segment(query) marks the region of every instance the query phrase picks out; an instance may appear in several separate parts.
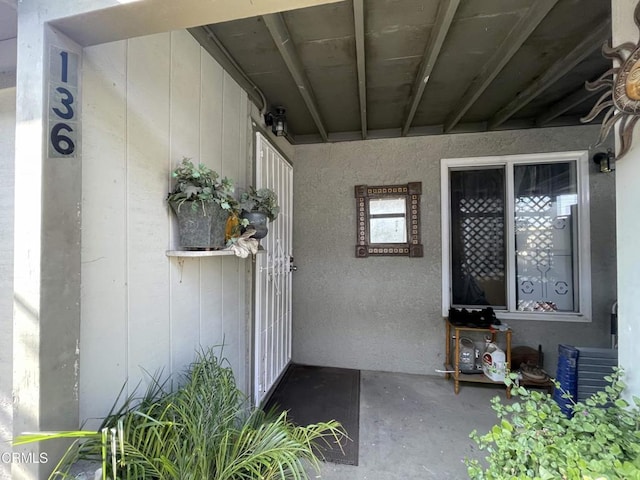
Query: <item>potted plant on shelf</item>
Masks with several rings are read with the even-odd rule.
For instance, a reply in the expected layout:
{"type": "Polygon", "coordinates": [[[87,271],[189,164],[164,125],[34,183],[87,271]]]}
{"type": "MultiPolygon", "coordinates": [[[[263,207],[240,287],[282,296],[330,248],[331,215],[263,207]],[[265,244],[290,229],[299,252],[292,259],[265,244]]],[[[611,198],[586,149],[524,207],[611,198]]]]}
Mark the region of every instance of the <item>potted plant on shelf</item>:
{"type": "Polygon", "coordinates": [[[226,178],[220,179],[220,175],[203,164],[194,165],[190,158],[185,157],[172,173],[175,184],[167,199],[178,220],[179,240],[180,247],[186,249],[221,249],[225,247],[225,228],[233,200],[232,194],[234,189],[232,181],[226,178]]]}
{"type": "Polygon", "coordinates": [[[268,232],[267,223],[275,220],[279,213],[280,209],[278,205],[278,200],[277,195],[272,189],[266,188],[257,189],[251,185],[247,191],[242,194],[240,200],[241,218],[247,220],[247,228],[254,228],[256,232],[252,237],[258,239],[264,238],[268,232]]]}

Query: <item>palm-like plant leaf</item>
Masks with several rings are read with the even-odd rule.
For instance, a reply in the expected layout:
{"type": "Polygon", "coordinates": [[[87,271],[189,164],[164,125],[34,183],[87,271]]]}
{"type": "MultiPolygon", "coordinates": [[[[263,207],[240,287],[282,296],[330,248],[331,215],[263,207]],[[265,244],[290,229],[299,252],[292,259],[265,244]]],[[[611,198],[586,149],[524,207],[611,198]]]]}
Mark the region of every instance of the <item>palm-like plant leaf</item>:
{"type": "Polygon", "coordinates": [[[16,439],[20,444],[52,438],[69,438],[82,439],[84,443],[74,443],[51,478],[70,478],[68,474],[72,464],[79,459],[102,460],[104,479],[108,475],[111,479],[152,480],[246,480],[259,478],[265,480],[300,480],[308,478],[304,468],[307,461],[318,470],[319,462],[314,449],[314,443],[332,437],[338,442],[345,434],[338,422],[333,421],[306,426],[296,426],[287,417],[286,411],[278,415],[250,408],[247,399],[237,387],[230,367],[214,355],[213,349],[199,353],[196,360],[180,380],[181,386],[174,391],[166,390],[167,383],[159,380],[160,376],[155,377],[145,395],[137,402],[131,396],[104,421],[102,432],[62,432],[31,434],[16,439]],[[113,459],[114,468],[106,457],[113,459]]]}

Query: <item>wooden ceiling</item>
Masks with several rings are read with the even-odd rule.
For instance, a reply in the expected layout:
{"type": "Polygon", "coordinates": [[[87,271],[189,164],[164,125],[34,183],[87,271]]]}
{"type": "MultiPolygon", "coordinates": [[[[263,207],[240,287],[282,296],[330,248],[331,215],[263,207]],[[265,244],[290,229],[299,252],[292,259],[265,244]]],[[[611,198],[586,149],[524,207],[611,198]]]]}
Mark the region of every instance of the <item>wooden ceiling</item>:
{"type": "Polygon", "coordinates": [[[336,3],[200,27],[190,31],[237,79],[260,108],[265,97],[268,110],[280,105],[285,108],[291,143],[314,143],[319,142],[580,124],[580,118],[589,112],[597,97],[584,89],[584,81],[595,80],[611,66],[600,54],[602,44],[609,41],[611,32],[610,5],[609,0],[348,0],[336,3]]]}

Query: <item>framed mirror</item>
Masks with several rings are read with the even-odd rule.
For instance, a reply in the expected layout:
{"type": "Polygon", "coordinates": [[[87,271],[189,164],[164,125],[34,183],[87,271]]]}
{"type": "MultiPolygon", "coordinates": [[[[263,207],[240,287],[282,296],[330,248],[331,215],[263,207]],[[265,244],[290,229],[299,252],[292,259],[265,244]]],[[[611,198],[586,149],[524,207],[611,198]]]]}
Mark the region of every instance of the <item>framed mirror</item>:
{"type": "Polygon", "coordinates": [[[355,186],[355,192],[357,211],[357,234],[356,257],[361,258],[372,256],[400,256],[423,257],[423,247],[421,243],[420,218],[421,182],[413,182],[408,184],[375,186],[361,185],[355,186]]]}

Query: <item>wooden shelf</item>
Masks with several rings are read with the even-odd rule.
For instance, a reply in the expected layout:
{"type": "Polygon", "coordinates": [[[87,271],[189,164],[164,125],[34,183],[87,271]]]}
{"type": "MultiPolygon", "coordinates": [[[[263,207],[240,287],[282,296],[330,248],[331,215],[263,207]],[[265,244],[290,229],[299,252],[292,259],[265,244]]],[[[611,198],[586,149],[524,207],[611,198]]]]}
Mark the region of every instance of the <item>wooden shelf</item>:
{"type": "MultiPolygon", "coordinates": [[[[460,372],[458,374],[458,381],[463,382],[480,383],[491,384],[504,385],[504,382],[493,381],[481,372],[474,374],[467,374],[460,372]]],[[[445,364],[445,369],[448,371],[453,371],[454,367],[450,364],[445,364]]]]}
{"type": "MultiPolygon", "coordinates": [[[[231,250],[227,250],[223,249],[221,250],[170,250],[166,251],[166,256],[171,257],[202,257],[225,256],[233,256],[236,254],[231,250]]],[[[257,253],[260,254],[266,252],[261,246],[257,253]]]]}
{"type": "MultiPolygon", "coordinates": [[[[506,368],[508,372],[511,364],[511,340],[512,332],[510,328],[499,330],[492,328],[482,328],[459,326],[452,325],[448,320],[444,321],[446,326],[445,355],[446,360],[445,369],[454,373],[444,375],[447,379],[452,377],[454,381],[454,390],[455,394],[459,394],[460,382],[479,383],[498,385],[504,385],[503,381],[493,381],[482,373],[474,374],[464,374],[459,370],[460,334],[463,332],[478,332],[491,333],[492,341],[495,341],[498,334],[504,334],[506,342],[506,348],[505,352],[506,360],[506,368]]],[[[510,388],[506,388],[507,399],[511,397],[511,392],[510,388]]]]}
{"type": "Polygon", "coordinates": [[[202,257],[221,256],[225,256],[234,255],[234,252],[230,250],[221,250],[199,251],[173,250],[165,252],[168,257],[202,257]]]}

